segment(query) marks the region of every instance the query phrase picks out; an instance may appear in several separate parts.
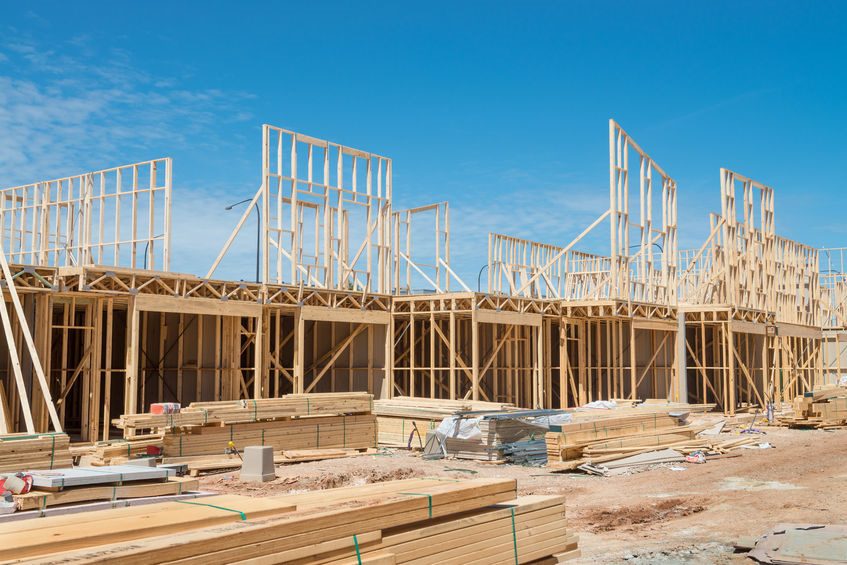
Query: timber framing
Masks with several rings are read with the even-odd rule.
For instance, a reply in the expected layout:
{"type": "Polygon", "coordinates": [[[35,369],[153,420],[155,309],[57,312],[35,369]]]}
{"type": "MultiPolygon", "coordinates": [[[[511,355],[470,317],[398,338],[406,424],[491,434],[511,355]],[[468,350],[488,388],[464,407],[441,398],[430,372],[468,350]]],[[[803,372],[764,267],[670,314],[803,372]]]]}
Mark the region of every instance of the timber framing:
{"type": "Polygon", "coordinates": [[[749,406],[790,401],[795,395],[841,378],[847,363],[847,291],[843,249],[817,250],[775,234],[774,189],[729,170],[721,169],[721,212],[710,216],[710,234],[699,250],[677,251],[677,184],[616,122],[609,120],[609,207],[565,246],[496,233],[489,234],[487,289],[474,293],[451,267],[450,213],[447,202],[395,210],[390,158],[268,125],[262,127],[262,174],[256,194],[205,276],[180,273],[170,268],[171,159],[160,159],[0,191],[0,246],[5,246],[3,280],[5,342],[0,343],[0,424],[5,432],[63,430],[84,441],[107,440],[120,432],[110,422],[121,415],[145,411],[151,403],[269,398],[291,393],[367,391],[382,399],[393,396],[509,402],[527,408],[573,407],[597,400],[657,398],[715,404],[728,414],[749,406]],[[260,209],[260,282],[229,281],[213,277],[254,206],[260,209]],[[586,249],[599,231],[608,248],[586,249]]]}

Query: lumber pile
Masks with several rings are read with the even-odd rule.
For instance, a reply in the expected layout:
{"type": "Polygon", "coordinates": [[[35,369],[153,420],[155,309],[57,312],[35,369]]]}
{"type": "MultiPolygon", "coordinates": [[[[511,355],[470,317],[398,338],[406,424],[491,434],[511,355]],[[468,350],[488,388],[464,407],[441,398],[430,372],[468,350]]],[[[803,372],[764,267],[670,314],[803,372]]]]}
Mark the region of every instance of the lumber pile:
{"type": "Polygon", "coordinates": [[[547,448],[548,466],[563,469],[574,469],[585,463],[595,463],[602,459],[602,455],[617,455],[624,452],[631,454],[640,451],[659,449],[693,440],[699,430],[686,425],[687,413],[665,412],[646,410],[640,413],[629,412],[618,416],[604,412],[593,418],[584,417],[577,421],[556,427],[546,434],[545,439],[547,448]]]}
{"type": "Polygon", "coordinates": [[[589,471],[600,468],[609,469],[684,460],[684,455],[698,452],[714,455],[721,455],[743,446],[758,443],[758,438],[751,436],[697,436],[710,425],[695,426],[688,422],[688,412],[679,405],[660,405],[646,403],[638,407],[598,412],[593,414],[584,412],[574,413],[575,422],[552,427],[545,437],[548,461],[547,467],[560,470],[570,470],[579,469],[589,471]]]}
{"type": "Polygon", "coordinates": [[[350,414],[370,414],[373,401],[371,394],[354,392],[345,393],[289,394],[279,398],[256,399],[210,402],[195,402],[175,413],[146,413],[123,415],[112,422],[119,428],[126,430],[137,430],[141,429],[160,430],[212,424],[232,424],[274,420],[308,416],[320,416],[350,414]]]}
{"type": "Polygon", "coordinates": [[[74,457],[78,457],[81,465],[88,465],[97,466],[122,464],[132,459],[148,455],[154,455],[161,452],[163,439],[161,435],[146,435],[144,436],[137,436],[130,439],[122,439],[99,442],[89,445],[75,445],[71,447],[71,453],[74,457]]]}
{"type": "Polygon", "coordinates": [[[564,498],[558,495],[517,497],[514,479],[477,479],[462,481],[412,479],[275,497],[214,496],[187,503],[163,503],[143,507],[98,511],[75,516],[76,522],[60,516],[14,524],[0,534],[4,562],[48,563],[59,557],[66,562],[147,564],[152,563],[186,563],[221,564],[239,562],[310,564],[375,564],[432,563],[460,565],[529,563],[545,560],[559,562],[578,555],[577,538],[566,528],[564,498]]]}
{"type": "Polygon", "coordinates": [[[529,416],[523,418],[519,416],[533,414],[540,411],[518,411],[505,413],[501,412],[463,420],[456,420],[453,426],[456,430],[462,422],[472,421],[477,428],[479,433],[468,437],[458,437],[450,431],[442,443],[445,454],[454,458],[488,461],[506,461],[507,457],[504,453],[505,446],[544,438],[547,431],[547,427],[534,424],[529,416]]]}
{"type": "Polygon", "coordinates": [[[272,447],[275,452],[324,449],[361,450],[377,446],[377,418],[371,414],[372,394],[358,393],[321,393],[297,395],[286,395],[282,398],[194,403],[178,412],[159,414],[147,413],[122,416],[114,423],[125,430],[126,440],[100,443],[79,450],[82,460],[93,465],[119,464],[142,455],[161,455],[167,458],[181,457],[218,456],[217,462],[196,466],[198,472],[232,467],[223,456],[231,441],[239,450],[252,445],[272,447]],[[134,434],[139,430],[153,430],[157,433],[144,436],[134,434]]]}
{"type": "Polygon", "coordinates": [[[373,401],[373,413],[377,416],[379,431],[379,444],[383,446],[408,448],[413,447],[422,447],[428,431],[436,429],[443,419],[461,412],[478,411],[506,411],[514,408],[513,404],[465,400],[424,399],[401,396],[390,399],[373,401]]]}
{"type": "Polygon", "coordinates": [[[784,425],[795,428],[807,428],[828,429],[842,427],[847,425],[847,388],[841,387],[829,387],[806,393],[805,395],[796,397],[793,402],[793,415],[778,418],[778,422],[784,425]]]}
{"type": "Polygon", "coordinates": [[[377,439],[376,417],[370,414],[347,416],[322,416],[239,424],[209,425],[175,429],[166,432],[163,439],[163,454],[166,458],[215,454],[223,454],[230,440],[240,449],[249,446],[270,446],[276,451],[331,448],[354,449],[365,449],[375,447],[377,439]]]}
{"type": "Polygon", "coordinates": [[[115,501],[128,499],[181,494],[199,489],[199,481],[193,478],[179,477],[169,477],[167,481],[142,482],[117,485],[102,485],[71,487],[58,491],[33,490],[25,494],[14,495],[14,499],[20,511],[35,510],[43,510],[47,508],[61,505],[88,502],[103,501],[115,501]]]}
{"type": "Polygon", "coordinates": [[[51,469],[72,466],[72,461],[69,449],[69,439],[67,434],[61,433],[44,433],[42,434],[12,434],[0,435],[0,472],[14,472],[32,469],[51,469]]]}

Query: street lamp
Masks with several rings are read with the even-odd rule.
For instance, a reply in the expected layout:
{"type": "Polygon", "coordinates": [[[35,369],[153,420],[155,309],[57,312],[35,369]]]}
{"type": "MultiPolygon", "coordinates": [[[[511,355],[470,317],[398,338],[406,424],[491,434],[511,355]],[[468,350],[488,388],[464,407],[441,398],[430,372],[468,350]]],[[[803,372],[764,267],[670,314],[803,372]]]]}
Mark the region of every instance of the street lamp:
{"type": "MultiPolygon", "coordinates": [[[[256,283],[260,282],[260,258],[261,236],[261,215],[257,200],[254,204],[257,215],[257,234],[256,257],[256,283]]],[[[226,211],[232,210],[234,207],[251,201],[251,198],[245,199],[225,207],[226,211]]]]}

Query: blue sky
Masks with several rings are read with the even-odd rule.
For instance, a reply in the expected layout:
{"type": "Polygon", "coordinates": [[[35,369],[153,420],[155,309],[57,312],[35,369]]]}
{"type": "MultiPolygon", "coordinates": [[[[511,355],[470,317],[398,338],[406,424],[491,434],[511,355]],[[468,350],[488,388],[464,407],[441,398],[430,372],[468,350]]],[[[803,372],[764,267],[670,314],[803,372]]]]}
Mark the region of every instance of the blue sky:
{"type": "MultiPolygon", "coordinates": [[[[719,166],[728,167],[775,187],[777,233],[816,246],[847,246],[845,178],[847,109],[847,4],[771,2],[654,3],[650,2],[496,3],[154,2],[5,2],[0,5],[0,185],[9,186],[163,156],[174,157],[174,270],[203,274],[239,216],[222,207],[253,194],[261,179],[261,123],[270,123],[393,158],[395,208],[451,201],[453,264],[470,285],[486,259],[486,233],[493,231],[564,245],[606,208],[608,199],[608,119],[613,116],[679,184],[680,248],[698,247],[708,232],[707,212],[719,209],[719,166]]],[[[253,230],[248,230],[219,274],[248,280],[253,274],[253,230]]]]}

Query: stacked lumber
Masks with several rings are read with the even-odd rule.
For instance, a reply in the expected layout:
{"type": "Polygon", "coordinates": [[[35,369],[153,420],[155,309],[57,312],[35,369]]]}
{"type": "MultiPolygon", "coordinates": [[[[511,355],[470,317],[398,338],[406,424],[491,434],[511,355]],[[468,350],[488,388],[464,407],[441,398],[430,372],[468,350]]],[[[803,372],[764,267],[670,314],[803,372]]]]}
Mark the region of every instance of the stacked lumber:
{"type": "Polygon", "coordinates": [[[847,425],[847,388],[839,387],[829,387],[806,393],[805,395],[796,397],[793,403],[793,415],[778,418],[778,423],[796,428],[810,428],[827,429],[841,427],[847,425]]]}
{"type": "Polygon", "coordinates": [[[448,436],[444,439],[443,446],[447,455],[461,459],[466,459],[488,461],[507,461],[504,452],[504,446],[544,438],[547,431],[546,427],[533,424],[530,419],[520,419],[512,416],[518,416],[525,413],[533,413],[537,411],[520,412],[509,412],[508,417],[502,417],[503,413],[485,415],[478,418],[479,435],[467,439],[448,436]]]}
{"type": "Polygon", "coordinates": [[[62,467],[68,467],[72,465],[68,435],[63,433],[45,433],[41,434],[12,434],[0,435],[0,472],[14,472],[32,469],[52,469],[62,467]]]}
{"type": "Polygon", "coordinates": [[[70,487],[59,491],[33,490],[25,494],[14,495],[14,499],[20,511],[35,510],[43,510],[49,507],[77,503],[103,501],[111,501],[158,496],[177,495],[198,490],[200,482],[196,479],[181,477],[169,477],[167,481],[142,482],[110,486],[103,485],[70,487]]]}
{"type": "Polygon", "coordinates": [[[231,441],[240,449],[249,446],[270,446],[275,451],[334,448],[351,449],[364,449],[376,447],[377,435],[376,417],[369,414],[346,416],[321,416],[238,424],[196,426],[169,430],[165,433],[162,443],[164,457],[176,457],[223,454],[231,441]]]}
{"type": "Polygon", "coordinates": [[[610,415],[605,412],[590,419],[584,417],[577,421],[552,428],[545,436],[548,460],[548,466],[563,469],[574,469],[585,463],[596,463],[598,458],[598,453],[608,453],[604,450],[614,450],[616,454],[623,452],[633,453],[664,448],[670,445],[693,440],[700,430],[685,424],[685,413],[680,415],[674,412],[659,412],[651,410],[646,410],[640,413],[630,413],[619,416],[610,415]]]}
{"type": "Polygon", "coordinates": [[[12,525],[13,530],[0,533],[4,559],[13,562],[48,563],[59,557],[66,562],[147,564],[151,563],[187,563],[220,564],[238,562],[313,564],[415,563],[466,564],[532,563],[543,559],[560,561],[578,555],[577,538],[566,528],[564,499],[559,495],[516,497],[516,481],[504,479],[477,479],[462,481],[431,479],[412,479],[277,497],[255,498],[232,496],[209,497],[190,504],[166,503],[142,507],[90,512],[74,523],[62,517],[49,517],[37,521],[12,525]],[[130,520],[137,526],[128,528],[130,520]]]}
{"type": "Polygon", "coordinates": [[[402,396],[389,399],[373,401],[373,413],[378,417],[379,435],[379,444],[383,446],[398,447],[422,446],[425,441],[427,432],[438,427],[442,420],[459,412],[480,411],[506,411],[514,408],[513,404],[465,400],[423,399],[402,396]]]}
{"type": "Polygon", "coordinates": [[[349,414],[367,414],[371,413],[372,395],[366,393],[354,392],[352,393],[333,393],[291,394],[278,398],[207,402],[195,402],[177,412],[161,414],[147,413],[124,415],[113,421],[117,427],[126,430],[150,429],[157,430],[212,424],[225,424],[244,423],[307,416],[319,416],[349,414]]]}
{"type": "Polygon", "coordinates": [[[122,439],[99,442],[89,445],[76,445],[71,447],[71,454],[79,458],[80,464],[97,466],[122,464],[132,459],[161,451],[163,439],[161,435],[145,435],[126,439],[122,439]]]}

